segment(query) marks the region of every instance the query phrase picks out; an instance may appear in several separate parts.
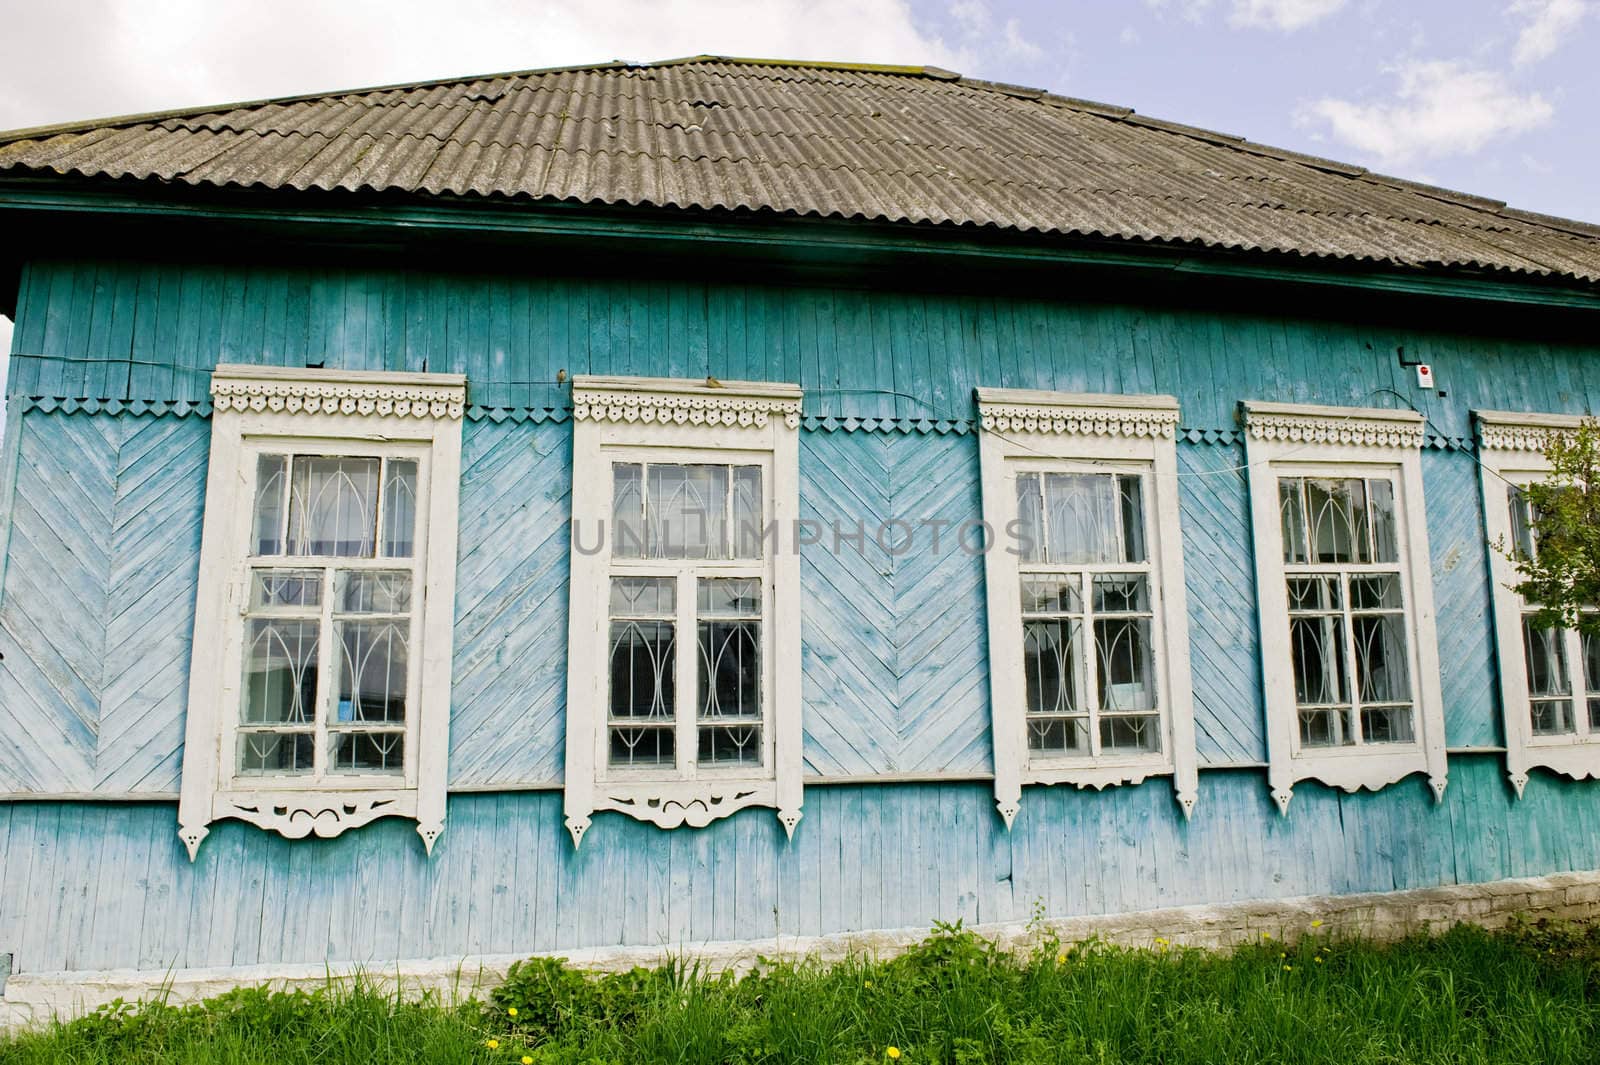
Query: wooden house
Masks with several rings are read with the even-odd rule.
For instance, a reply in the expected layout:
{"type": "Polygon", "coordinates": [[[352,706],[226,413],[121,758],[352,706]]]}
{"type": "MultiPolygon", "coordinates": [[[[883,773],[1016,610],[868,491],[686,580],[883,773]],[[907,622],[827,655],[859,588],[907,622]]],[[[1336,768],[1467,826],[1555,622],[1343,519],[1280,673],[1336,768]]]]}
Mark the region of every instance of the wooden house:
{"type": "Polygon", "coordinates": [[[12,1015],[173,981],[207,987],[349,965],[434,966],[547,952],[632,958],[669,946],[769,952],[918,934],[937,920],[1015,931],[1035,915],[1235,939],[1307,911],[1397,922],[1596,906],[1600,856],[1600,646],[1526,624],[1498,543],[1520,535],[1519,485],[1541,473],[1540,445],[1600,399],[1600,229],[1098,104],[939,70],[704,58],[536,71],[144,115],[0,135],[0,308],[15,318],[0,480],[0,977],[12,1015]]]}

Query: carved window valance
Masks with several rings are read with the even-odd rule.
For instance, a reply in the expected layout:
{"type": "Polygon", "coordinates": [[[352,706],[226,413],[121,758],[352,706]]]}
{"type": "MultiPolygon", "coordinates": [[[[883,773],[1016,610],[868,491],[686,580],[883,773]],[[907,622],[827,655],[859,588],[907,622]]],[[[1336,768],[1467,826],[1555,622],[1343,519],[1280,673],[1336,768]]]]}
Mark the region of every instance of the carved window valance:
{"type": "Polygon", "coordinates": [[[1058,435],[1174,439],[1180,411],[1174,398],[1162,396],[1111,396],[980,388],[977,392],[981,428],[988,432],[1054,434],[1058,435]]]}
{"type": "Polygon", "coordinates": [[[350,415],[405,418],[462,419],[466,405],[466,380],[458,375],[437,375],[323,371],[251,366],[222,365],[213,374],[211,393],[216,412],[350,415]]]}
{"type": "Polygon", "coordinates": [[[1249,440],[1295,444],[1344,445],[1420,449],[1424,441],[1426,424],[1422,415],[1409,411],[1363,408],[1339,408],[1289,404],[1252,402],[1244,404],[1244,422],[1249,440]]]}
{"type": "Polygon", "coordinates": [[[1479,445],[1485,451],[1498,451],[1543,452],[1553,437],[1573,433],[1585,420],[1580,416],[1492,411],[1474,411],[1474,417],[1477,424],[1479,445]]]}
{"type": "Polygon", "coordinates": [[[573,388],[574,417],[576,421],[765,428],[770,418],[781,417],[786,427],[793,430],[799,426],[801,411],[800,389],[789,386],[747,382],[721,382],[709,377],[704,385],[663,379],[577,376],[573,388]]]}

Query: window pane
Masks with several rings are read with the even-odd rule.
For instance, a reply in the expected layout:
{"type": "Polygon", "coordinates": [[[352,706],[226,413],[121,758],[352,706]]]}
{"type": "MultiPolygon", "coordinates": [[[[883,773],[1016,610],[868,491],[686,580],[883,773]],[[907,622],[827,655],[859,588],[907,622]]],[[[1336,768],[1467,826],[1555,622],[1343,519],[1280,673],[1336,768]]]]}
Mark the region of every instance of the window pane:
{"type": "Polygon", "coordinates": [[[1350,580],[1350,598],[1352,610],[1401,610],[1403,605],[1399,573],[1352,576],[1350,580]]]}
{"type": "Polygon", "coordinates": [[[1099,705],[1105,711],[1139,711],[1156,709],[1156,701],[1150,618],[1116,618],[1095,620],[1095,637],[1098,669],[1097,674],[1099,705]]]}
{"type": "Polygon", "coordinates": [[[320,622],[314,619],[282,618],[251,618],[246,623],[243,688],[241,695],[241,723],[246,724],[309,724],[314,718],[314,705],[318,680],[320,622]]]}
{"type": "Polygon", "coordinates": [[[1120,500],[1124,549],[1121,558],[1116,561],[1124,562],[1143,562],[1146,557],[1143,511],[1142,479],[1136,475],[1118,475],[1116,479],[1120,500]]]}
{"type": "Polygon", "coordinates": [[[251,595],[248,609],[252,612],[315,612],[320,610],[323,579],[323,570],[256,569],[251,573],[251,595]]]}
{"type": "Polygon", "coordinates": [[[1530,704],[1530,721],[1533,734],[1541,736],[1574,734],[1576,728],[1573,715],[1573,706],[1571,700],[1532,700],[1530,704]]]}
{"type": "Polygon", "coordinates": [[[298,456],[293,461],[287,554],[344,557],[373,557],[376,526],[380,460],[373,458],[345,458],[298,456]]]}
{"type": "Polygon", "coordinates": [[[383,496],[384,518],[384,556],[390,558],[409,558],[413,556],[417,505],[417,463],[413,460],[390,460],[387,464],[383,496]]]}
{"type": "Polygon", "coordinates": [[[613,618],[663,618],[670,620],[675,617],[676,581],[671,578],[639,577],[618,577],[611,580],[610,613],[613,618]]]}
{"type": "Polygon", "coordinates": [[[1584,658],[1585,684],[1588,700],[1589,727],[1592,732],[1600,730],[1600,637],[1585,633],[1582,637],[1582,651],[1584,658]]]}
{"type": "Polygon", "coordinates": [[[1284,478],[1279,479],[1280,518],[1285,564],[1304,564],[1309,560],[1306,538],[1304,502],[1304,478],[1284,478]]]}
{"type": "Polygon", "coordinates": [[[1090,749],[1086,717],[1055,717],[1028,720],[1028,743],[1030,750],[1046,753],[1088,753],[1090,749]]]}
{"type": "Polygon", "coordinates": [[[1290,633],[1297,703],[1301,705],[1337,704],[1346,702],[1346,691],[1342,618],[1336,617],[1296,617],[1290,619],[1290,633]]]}
{"type": "Polygon", "coordinates": [[[1311,563],[1323,564],[1370,562],[1364,482],[1356,479],[1307,478],[1304,483],[1308,513],[1307,528],[1311,563]]]}
{"type": "Polygon", "coordinates": [[[1027,713],[1080,713],[1077,690],[1080,622],[1073,620],[1031,620],[1024,623],[1025,708],[1027,713]]]}
{"type": "Polygon", "coordinates": [[[412,574],[408,571],[345,571],[338,574],[340,593],[338,597],[339,612],[353,614],[408,614],[412,605],[412,574]]]}
{"type": "Polygon", "coordinates": [[[1039,474],[1020,474],[1017,478],[1017,492],[1019,531],[1018,547],[1023,561],[1039,562],[1044,560],[1044,548],[1043,507],[1039,474]]]}
{"type": "Polygon", "coordinates": [[[1317,709],[1303,709],[1299,712],[1301,744],[1308,747],[1346,746],[1354,744],[1354,734],[1351,725],[1349,706],[1317,709]]]}
{"type": "Polygon", "coordinates": [[[1083,610],[1079,577],[1075,575],[1041,575],[1023,575],[1021,582],[1021,609],[1024,614],[1048,614],[1079,613],[1083,610]]]}
{"type": "Polygon", "coordinates": [[[1105,717],[1100,722],[1101,744],[1103,751],[1152,753],[1160,751],[1160,738],[1159,715],[1105,717]]]}
{"type": "Polygon", "coordinates": [[[761,581],[757,578],[701,578],[697,584],[697,612],[700,617],[726,617],[759,618],[761,613],[761,581]]]}
{"type": "Polygon", "coordinates": [[[261,455],[258,459],[255,503],[254,508],[254,553],[263,556],[283,554],[282,540],[287,483],[287,459],[281,455],[261,455]]]}
{"type": "Polygon", "coordinates": [[[758,724],[733,726],[701,726],[698,731],[698,759],[701,764],[725,765],[729,764],[759,766],[762,760],[761,741],[761,729],[758,724]]]}
{"type": "Polygon", "coordinates": [[[701,700],[700,719],[743,718],[759,718],[761,713],[760,623],[751,621],[700,621],[698,628],[701,700]]]}
{"type": "Polygon", "coordinates": [[[1116,477],[1104,474],[1052,474],[1043,475],[1046,538],[1045,553],[1047,560],[1060,564],[1138,561],[1128,556],[1128,546],[1123,541],[1123,510],[1116,477]]]}
{"type": "Polygon", "coordinates": [[[1097,613],[1115,613],[1150,612],[1147,577],[1142,574],[1095,574],[1093,578],[1093,596],[1094,608],[1097,613]]]}
{"type": "Polygon", "coordinates": [[[1365,743],[1408,743],[1413,741],[1412,711],[1409,706],[1393,707],[1364,707],[1361,712],[1362,738],[1365,743]]]}
{"type": "Polygon", "coordinates": [[[643,558],[645,551],[643,521],[642,466],[638,464],[614,464],[613,469],[613,491],[612,524],[614,537],[613,556],[621,558],[643,558]]]}
{"type": "Polygon", "coordinates": [[[729,558],[728,539],[729,467],[708,465],[650,465],[648,469],[646,524],[648,556],[654,558],[729,558]]]}
{"type": "MultiPolygon", "coordinates": [[[[613,620],[610,629],[610,763],[614,766],[671,766],[675,764],[675,624],[669,620],[613,620]]],[[[645,605],[659,605],[662,595],[643,590],[637,600],[645,605]]],[[[617,597],[619,580],[613,582],[613,599],[617,597]]]]}
{"type": "Polygon", "coordinates": [[[1398,549],[1394,492],[1392,483],[1385,479],[1373,479],[1366,482],[1369,494],[1371,528],[1373,544],[1373,555],[1371,561],[1379,563],[1392,563],[1398,561],[1398,549]]]}
{"type": "MultiPolygon", "coordinates": [[[[1558,628],[1536,626],[1531,617],[1524,617],[1523,624],[1525,658],[1530,697],[1570,695],[1569,676],[1566,659],[1566,631],[1558,628]]],[[[1585,639],[1586,646],[1592,641],[1585,639]]]]}
{"type": "Polygon", "coordinates": [[[275,775],[308,774],[313,770],[314,736],[308,732],[260,732],[244,731],[238,734],[237,754],[240,775],[275,775]]]}
{"type": "Polygon", "coordinates": [[[339,621],[335,626],[341,652],[338,691],[332,720],[337,723],[404,723],[406,715],[409,650],[409,620],[339,621]]]}
{"type": "Polygon", "coordinates": [[[1354,644],[1358,699],[1363,703],[1408,702],[1410,698],[1408,657],[1404,615],[1396,614],[1382,615],[1356,615],[1351,620],[1354,644]]]}
{"type": "Polygon", "coordinates": [[[762,557],[763,546],[764,516],[761,468],[756,466],[740,466],[733,469],[732,511],[734,524],[734,557],[741,559],[758,559],[762,557]]]}
{"type": "Polygon", "coordinates": [[[1289,576],[1287,580],[1289,610],[1294,611],[1328,611],[1339,610],[1342,605],[1341,582],[1338,576],[1289,576]]]}
{"type": "Polygon", "coordinates": [[[1511,540],[1514,550],[1522,556],[1530,558],[1534,556],[1533,518],[1531,501],[1523,487],[1512,485],[1507,490],[1510,515],[1511,540]]]}
{"type": "Polygon", "coordinates": [[[404,770],[404,733],[396,731],[364,731],[360,732],[334,732],[329,734],[329,769],[334,772],[369,774],[401,774],[404,770]]]}
{"type": "Polygon", "coordinates": [[[610,732],[610,764],[615,767],[672,767],[675,763],[675,732],[671,726],[663,727],[611,727],[610,732]]]}

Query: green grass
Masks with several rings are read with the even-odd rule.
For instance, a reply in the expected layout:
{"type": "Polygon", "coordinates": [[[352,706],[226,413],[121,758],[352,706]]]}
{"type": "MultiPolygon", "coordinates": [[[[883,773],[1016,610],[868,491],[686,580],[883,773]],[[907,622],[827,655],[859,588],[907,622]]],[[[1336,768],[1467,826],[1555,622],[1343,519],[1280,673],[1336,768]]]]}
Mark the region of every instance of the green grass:
{"type": "Polygon", "coordinates": [[[0,1043],[0,1064],[260,1065],[412,1063],[583,1063],[882,1063],[897,1049],[900,1063],[1311,1063],[1600,1063],[1600,928],[1523,926],[1500,934],[1462,925],[1437,938],[1417,937],[1390,946],[1334,940],[1314,932],[1290,947],[1270,940],[1229,954],[1163,947],[1141,951],[1094,944],[1064,950],[1046,939],[1025,959],[1001,954],[967,932],[942,927],[913,951],[888,962],[765,964],[745,978],[711,977],[686,964],[590,979],[545,959],[522,963],[488,1002],[448,1008],[433,1002],[401,1002],[371,989],[336,987],[310,994],[240,990],[194,1007],[120,1007],[0,1043]]]}

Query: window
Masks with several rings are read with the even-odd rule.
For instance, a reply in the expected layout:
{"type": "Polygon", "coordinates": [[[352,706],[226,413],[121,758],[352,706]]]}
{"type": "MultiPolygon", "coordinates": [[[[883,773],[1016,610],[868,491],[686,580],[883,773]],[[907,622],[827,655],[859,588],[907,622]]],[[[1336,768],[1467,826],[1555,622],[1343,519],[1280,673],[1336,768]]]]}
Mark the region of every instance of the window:
{"type": "Polygon", "coordinates": [[[1248,403],[1245,408],[1268,728],[1269,776],[1274,797],[1286,813],[1295,782],[1310,778],[1351,790],[1380,787],[1415,772],[1425,772],[1438,796],[1446,780],[1442,715],[1420,471],[1421,416],[1408,412],[1248,403]]]}
{"type": "Polygon", "coordinates": [[[414,818],[429,849],[443,827],[458,466],[465,385],[460,376],[368,374],[221,366],[213,376],[214,420],[180,810],[180,833],[193,857],[212,820],[234,817],[291,837],[330,836],[385,815],[414,818]]]}
{"type": "Polygon", "coordinates": [[[1022,785],[1065,783],[1098,787],[1172,774],[1178,801],[1188,815],[1197,797],[1183,576],[1176,494],[1176,401],[1160,396],[1107,396],[978,389],[984,518],[996,537],[986,554],[997,806],[1009,826],[1019,807],[1022,785]]]}
{"type": "Polygon", "coordinates": [[[1524,601],[1512,588],[1521,580],[1505,551],[1536,554],[1531,503],[1525,489],[1550,471],[1543,450],[1550,434],[1575,429],[1581,420],[1570,416],[1477,411],[1480,474],[1489,551],[1508,777],[1520,797],[1532,768],[1540,767],[1576,778],[1600,776],[1600,641],[1565,628],[1540,626],[1534,620],[1537,604],[1524,601]]]}
{"type": "Polygon", "coordinates": [[[576,847],[597,810],[613,810],[668,828],[701,825],[749,806],[773,806],[790,833],[800,817],[798,560],[782,534],[797,520],[799,390],[790,386],[728,382],[716,387],[676,381],[579,377],[574,382],[574,477],[566,816],[576,847]]]}

